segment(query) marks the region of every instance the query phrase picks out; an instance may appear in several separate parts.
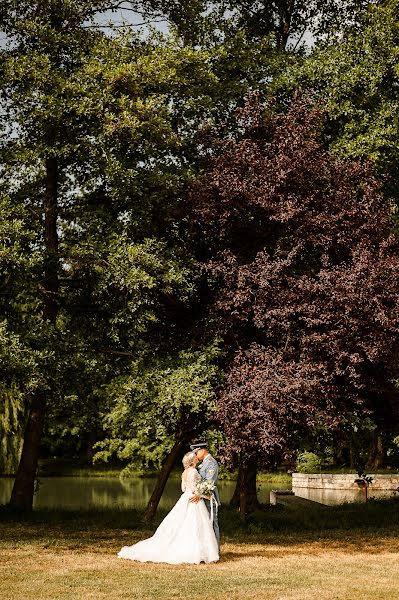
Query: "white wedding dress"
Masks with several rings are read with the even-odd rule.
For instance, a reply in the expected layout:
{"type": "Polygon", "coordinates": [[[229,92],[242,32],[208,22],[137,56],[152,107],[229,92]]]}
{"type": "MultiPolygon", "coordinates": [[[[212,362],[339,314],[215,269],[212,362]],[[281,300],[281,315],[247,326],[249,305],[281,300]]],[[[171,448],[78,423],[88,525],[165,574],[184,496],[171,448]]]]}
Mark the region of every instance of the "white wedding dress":
{"type": "Polygon", "coordinates": [[[195,503],[188,501],[195,493],[197,483],[201,478],[198,472],[193,466],[187,469],[185,480],[182,480],[182,495],[172,509],[161,523],[152,537],[139,542],[132,546],[123,547],[117,557],[143,562],[167,563],[172,564],[186,563],[197,564],[201,562],[207,563],[217,561],[219,557],[218,546],[208,511],[202,499],[195,503]]]}

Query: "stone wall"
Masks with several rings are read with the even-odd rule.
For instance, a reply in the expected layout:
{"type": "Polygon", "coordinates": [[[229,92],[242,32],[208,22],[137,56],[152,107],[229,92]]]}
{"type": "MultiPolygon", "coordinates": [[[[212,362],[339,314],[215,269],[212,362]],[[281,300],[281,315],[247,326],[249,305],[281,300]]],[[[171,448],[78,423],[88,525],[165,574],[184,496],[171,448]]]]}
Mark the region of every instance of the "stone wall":
{"type": "MultiPolygon", "coordinates": [[[[357,474],[314,474],[292,473],[292,488],[322,489],[343,490],[354,490],[359,489],[359,485],[354,481],[358,478],[357,474]]],[[[399,474],[366,474],[374,479],[369,486],[369,490],[398,490],[399,486],[399,474]]]]}

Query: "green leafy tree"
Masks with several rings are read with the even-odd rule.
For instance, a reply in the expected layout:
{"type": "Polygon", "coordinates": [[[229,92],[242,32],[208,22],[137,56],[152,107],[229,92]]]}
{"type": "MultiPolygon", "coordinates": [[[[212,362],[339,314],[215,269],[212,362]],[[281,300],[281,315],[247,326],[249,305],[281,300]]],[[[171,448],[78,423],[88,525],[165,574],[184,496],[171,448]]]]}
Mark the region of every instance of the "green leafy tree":
{"type": "Polygon", "coordinates": [[[383,2],[372,3],[360,13],[356,24],[349,24],[342,30],[331,30],[326,41],[318,45],[312,54],[295,73],[291,71],[289,84],[284,76],[283,88],[301,86],[312,91],[325,105],[329,118],[325,130],[325,138],[332,151],[343,157],[373,159],[379,176],[385,178],[385,189],[397,199],[398,179],[398,142],[399,138],[397,93],[399,82],[398,60],[399,38],[398,0],[388,0],[383,2]]]}
{"type": "Polygon", "coordinates": [[[2,186],[0,192],[0,241],[0,268],[2,287],[0,298],[0,377],[1,381],[0,392],[0,472],[13,473],[18,463],[21,447],[26,409],[25,397],[29,397],[42,383],[40,372],[40,366],[46,356],[46,352],[29,344],[29,336],[35,332],[34,323],[30,317],[28,308],[31,304],[29,297],[29,281],[37,263],[37,254],[31,247],[31,243],[34,238],[34,233],[29,225],[29,210],[15,203],[2,186]],[[25,327],[27,334],[24,340],[20,334],[25,327]]]}
{"type": "MultiPolygon", "coordinates": [[[[137,36],[108,38],[86,23],[103,4],[94,2],[81,3],[67,1],[27,3],[1,2],[0,8],[9,43],[1,58],[1,154],[5,165],[0,175],[5,207],[2,213],[5,222],[10,206],[21,213],[21,229],[26,230],[26,241],[18,232],[18,220],[14,220],[16,244],[20,244],[25,270],[19,269],[18,279],[12,279],[7,261],[3,261],[1,275],[5,291],[15,299],[11,308],[4,302],[3,315],[13,315],[7,321],[9,335],[15,335],[30,355],[38,354],[36,384],[24,398],[29,408],[22,452],[11,501],[12,506],[30,509],[41,439],[47,416],[66,416],[71,400],[80,398],[81,412],[88,418],[89,406],[98,411],[98,391],[126,368],[144,343],[162,347],[168,337],[162,326],[167,322],[170,304],[182,305],[192,289],[190,261],[178,244],[172,199],[191,173],[185,157],[190,149],[192,131],[202,112],[207,110],[215,83],[205,54],[159,38],[144,40],[137,36]]],[[[4,239],[7,250],[11,254],[13,244],[4,239]]]]}
{"type": "Polygon", "coordinates": [[[291,50],[299,48],[306,34],[310,33],[317,38],[324,37],[333,25],[342,27],[349,23],[356,23],[359,10],[375,2],[371,0],[240,0],[218,0],[214,1],[200,0],[148,0],[140,1],[132,0],[127,3],[116,3],[151,18],[165,18],[179,33],[187,43],[196,43],[223,38],[239,30],[255,41],[271,35],[279,50],[285,50],[290,46],[291,50]]]}
{"type": "Polygon", "coordinates": [[[122,460],[129,461],[127,469],[154,466],[161,468],[160,475],[145,512],[145,517],[150,520],[154,515],[170,472],[177,459],[190,440],[199,435],[208,427],[214,418],[216,399],[215,393],[220,379],[219,369],[216,363],[219,353],[217,344],[205,348],[185,350],[165,357],[160,356],[152,358],[145,351],[140,360],[131,363],[129,372],[114,380],[106,390],[107,397],[112,398],[108,409],[104,414],[104,425],[107,435],[106,439],[97,445],[101,449],[95,458],[107,460],[115,454],[122,460]]]}

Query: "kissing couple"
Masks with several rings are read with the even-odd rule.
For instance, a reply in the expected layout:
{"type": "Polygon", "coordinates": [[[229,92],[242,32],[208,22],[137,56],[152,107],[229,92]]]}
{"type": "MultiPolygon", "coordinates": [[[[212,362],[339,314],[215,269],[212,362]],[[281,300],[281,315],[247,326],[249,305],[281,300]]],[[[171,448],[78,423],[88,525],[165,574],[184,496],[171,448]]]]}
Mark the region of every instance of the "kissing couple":
{"type": "Polygon", "coordinates": [[[182,460],[184,469],[181,478],[181,486],[182,494],[172,509],[161,523],[152,537],[139,542],[132,546],[123,547],[118,554],[118,557],[135,561],[176,564],[184,563],[195,564],[219,561],[220,537],[218,522],[218,509],[220,505],[220,497],[216,486],[218,475],[218,462],[210,455],[206,442],[200,442],[190,446],[190,452],[186,453],[182,460]],[[201,467],[196,468],[201,461],[201,467]]]}

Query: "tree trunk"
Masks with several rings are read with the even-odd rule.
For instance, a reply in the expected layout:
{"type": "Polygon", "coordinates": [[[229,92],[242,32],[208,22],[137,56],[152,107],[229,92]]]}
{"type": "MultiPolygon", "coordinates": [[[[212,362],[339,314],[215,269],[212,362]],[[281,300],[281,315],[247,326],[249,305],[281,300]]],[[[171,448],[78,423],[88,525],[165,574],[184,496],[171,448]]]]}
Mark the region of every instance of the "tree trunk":
{"type": "Polygon", "coordinates": [[[240,461],[237,480],[234,492],[229,504],[231,508],[239,509],[241,513],[245,515],[248,512],[259,507],[259,503],[257,497],[256,477],[257,475],[257,458],[254,456],[240,461]]]}
{"type": "Polygon", "coordinates": [[[380,432],[376,428],[373,433],[373,440],[372,445],[368,459],[366,467],[370,471],[381,469],[386,466],[386,450],[383,438],[380,432]]]}
{"type": "Polygon", "coordinates": [[[44,393],[36,393],[32,401],[24,437],[24,441],[20,460],[17,471],[10,502],[10,506],[17,509],[31,511],[33,502],[34,487],[40,448],[40,442],[43,430],[46,400],[44,393]]]}
{"type": "Polygon", "coordinates": [[[98,435],[97,434],[97,430],[96,428],[92,428],[89,432],[87,441],[86,452],[86,456],[88,460],[92,461],[93,457],[94,456],[96,452],[94,448],[95,443],[96,445],[98,435]]]}
{"type": "MultiPolygon", "coordinates": [[[[58,309],[58,291],[59,287],[58,274],[59,257],[58,252],[57,213],[58,187],[58,168],[57,159],[49,156],[46,160],[46,187],[43,206],[44,212],[44,237],[45,255],[44,262],[43,307],[42,312],[44,321],[48,323],[51,327],[55,327],[58,309]]],[[[46,393],[39,389],[33,397],[26,427],[21,457],[17,471],[10,502],[10,506],[17,509],[28,511],[32,510],[34,489],[34,484],[36,476],[46,409],[46,393]]]]}
{"type": "Polygon", "coordinates": [[[241,479],[242,475],[241,472],[242,471],[241,467],[241,463],[240,462],[238,469],[237,479],[235,488],[233,494],[233,495],[229,503],[230,508],[233,508],[238,510],[240,506],[240,491],[241,479]]]}
{"type": "Polygon", "coordinates": [[[239,508],[242,518],[245,520],[250,512],[259,507],[259,502],[257,496],[256,475],[257,477],[257,456],[253,455],[249,456],[245,455],[241,455],[236,487],[230,502],[230,507],[239,508]]]}
{"type": "Polygon", "coordinates": [[[295,6],[295,0],[287,0],[286,4],[280,16],[280,23],[279,30],[277,36],[277,45],[279,50],[283,50],[286,48],[291,31],[291,24],[295,6]]]}
{"type": "Polygon", "coordinates": [[[171,451],[166,459],[158,476],[156,484],[146,508],[143,516],[145,521],[150,521],[154,517],[160,500],[172,469],[184,445],[187,441],[187,437],[178,437],[171,451]]]}
{"type": "Polygon", "coordinates": [[[356,467],[356,459],[352,441],[350,439],[349,441],[349,465],[350,469],[355,469],[356,467]]]}

